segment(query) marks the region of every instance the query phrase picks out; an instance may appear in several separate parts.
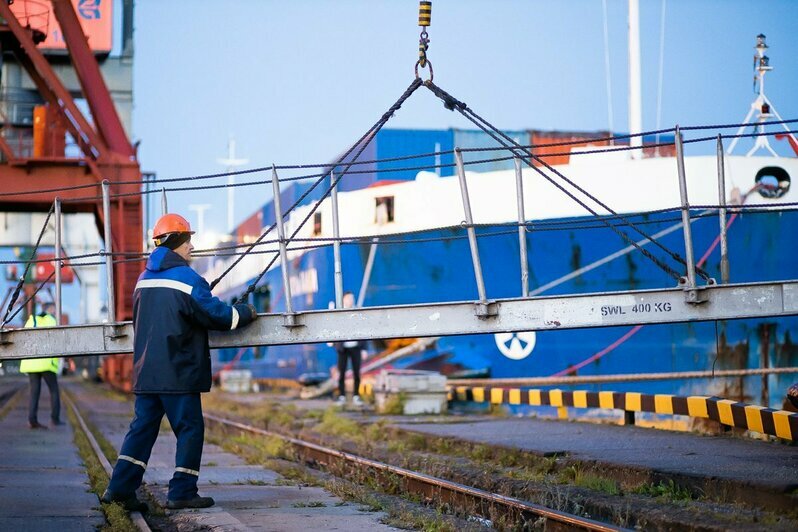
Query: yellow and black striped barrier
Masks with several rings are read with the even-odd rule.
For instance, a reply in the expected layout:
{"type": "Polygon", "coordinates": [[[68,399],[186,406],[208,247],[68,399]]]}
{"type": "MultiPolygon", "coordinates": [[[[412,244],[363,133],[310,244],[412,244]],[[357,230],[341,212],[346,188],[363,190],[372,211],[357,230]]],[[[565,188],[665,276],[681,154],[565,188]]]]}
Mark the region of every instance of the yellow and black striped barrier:
{"type": "Polygon", "coordinates": [[[715,397],[699,396],[678,396],[663,394],[650,395],[633,392],[615,392],[607,391],[597,392],[488,387],[469,387],[460,386],[448,388],[449,401],[471,401],[481,403],[584,408],[618,409],[627,412],[646,412],[659,414],[680,415],[710,419],[725,425],[741,428],[793,441],[798,440],[798,413],[772,409],[715,397]]]}

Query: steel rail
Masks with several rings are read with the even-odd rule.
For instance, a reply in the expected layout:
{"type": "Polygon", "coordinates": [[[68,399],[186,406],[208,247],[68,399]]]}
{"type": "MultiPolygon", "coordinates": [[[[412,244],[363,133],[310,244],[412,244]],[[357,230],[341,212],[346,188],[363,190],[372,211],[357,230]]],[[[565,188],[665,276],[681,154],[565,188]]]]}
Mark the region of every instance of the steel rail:
{"type": "MultiPolygon", "coordinates": [[[[68,393],[63,393],[62,397],[64,401],[71,410],[78,422],[80,428],[86,437],[95,455],[109,479],[112,475],[113,469],[109,461],[103,452],[99,444],[78,410],[68,393]]],[[[151,529],[141,513],[137,511],[129,512],[130,518],[138,529],[142,532],[151,532],[151,529]]]]}
{"type": "Polygon", "coordinates": [[[19,385],[11,388],[0,392],[0,420],[3,416],[4,411],[3,408],[13,400],[17,393],[18,393],[25,387],[24,383],[19,385]]]}
{"type": "Polygon", "coordinates": [[[629,382],[692,379],[720,378],[739,377],[778,374],[789,374],[798,373],[798,367],[784,367],[780,368],[763,368],[730,370],[669,372],[624,374],[550,377],[504,378],[482,379],[447,379],[447,386],[497,386],[518,387],[535,386],[629,382]]]}
{"type": "Polygon", "coordinates": [[[528,516],[543,517],[578,529],[600,531],[616,531],[625,529],[616,526],[577,516],[511,497],[494,493],[375,460],[313,443],[293,437],[262,429],[207,413],[203,413],[203,417],[208,421],[261,436],[278,438],[304,450],[323,463],[330,463],[326,460],[336,460],[373,470],[377,472],[393,474],[408,480],[411,486],[416,483],[428,489],[449,493],[450,497],[471,499],[510,510],[528,516]]]}

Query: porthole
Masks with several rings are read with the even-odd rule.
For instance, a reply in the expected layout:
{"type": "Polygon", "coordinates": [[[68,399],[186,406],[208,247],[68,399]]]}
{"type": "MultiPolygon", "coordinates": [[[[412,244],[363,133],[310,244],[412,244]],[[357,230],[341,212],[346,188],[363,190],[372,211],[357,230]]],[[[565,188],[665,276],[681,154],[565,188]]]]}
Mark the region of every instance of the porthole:
{"type": "Polygon", "coordinates": [[[790,177],[787,171],[780,167],[774,166],[769,166],[761,169],[756,173],[755,182],[759,193],[762,197],[769,198],[779,198],[785,195],[789,189],[791,182],[790,177]]]}

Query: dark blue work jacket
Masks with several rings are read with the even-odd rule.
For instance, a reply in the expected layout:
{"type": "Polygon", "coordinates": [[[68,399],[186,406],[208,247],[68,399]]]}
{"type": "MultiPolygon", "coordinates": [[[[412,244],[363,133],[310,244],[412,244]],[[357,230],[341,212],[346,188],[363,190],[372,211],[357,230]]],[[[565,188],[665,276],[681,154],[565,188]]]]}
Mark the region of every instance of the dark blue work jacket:
{"type": "Polygon", "coordinates": [[[196,393],[209,391],[212,379],[207,329],[229,330],[249,324],[254,318],[248,305],[228,305],[212,295],[208,283],[179,255],[165,247],[158,247],[152,252],[135,288],[133,312],[134,341],[133,393],[196,393]]]}

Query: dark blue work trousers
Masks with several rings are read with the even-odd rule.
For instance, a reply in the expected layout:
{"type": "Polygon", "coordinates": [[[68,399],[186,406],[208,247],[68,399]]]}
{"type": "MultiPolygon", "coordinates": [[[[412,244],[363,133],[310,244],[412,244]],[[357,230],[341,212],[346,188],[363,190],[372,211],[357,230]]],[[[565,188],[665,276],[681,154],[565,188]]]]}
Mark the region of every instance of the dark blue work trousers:
{"type": "Polygon", "coordinates": [[[44,380],[49,390],[51,410],[50,414],[51,420],[54,424],[60,423],[60,397],[57,377],[54,372],[46,371],[44,372],[28,373],[30,389],[28,420],[31,425],[38,424],[38,409],[41,392],[41,381],[44,380]]]}
{"type": "Polygon", "coordinates": [[[168,500],[189,500],[197,496],[197,487],[204,437],[204,424],[202,413],[200,393],[188,393],[186,394],[137,394],[135,401],[135,413],[119,454],[108,489],[117,496],[133,495],[140,485],[154,444],[158,435],[162,418],[165,413],[177,438],[176,465],[174,474],[169,484],[168,500]]]}

